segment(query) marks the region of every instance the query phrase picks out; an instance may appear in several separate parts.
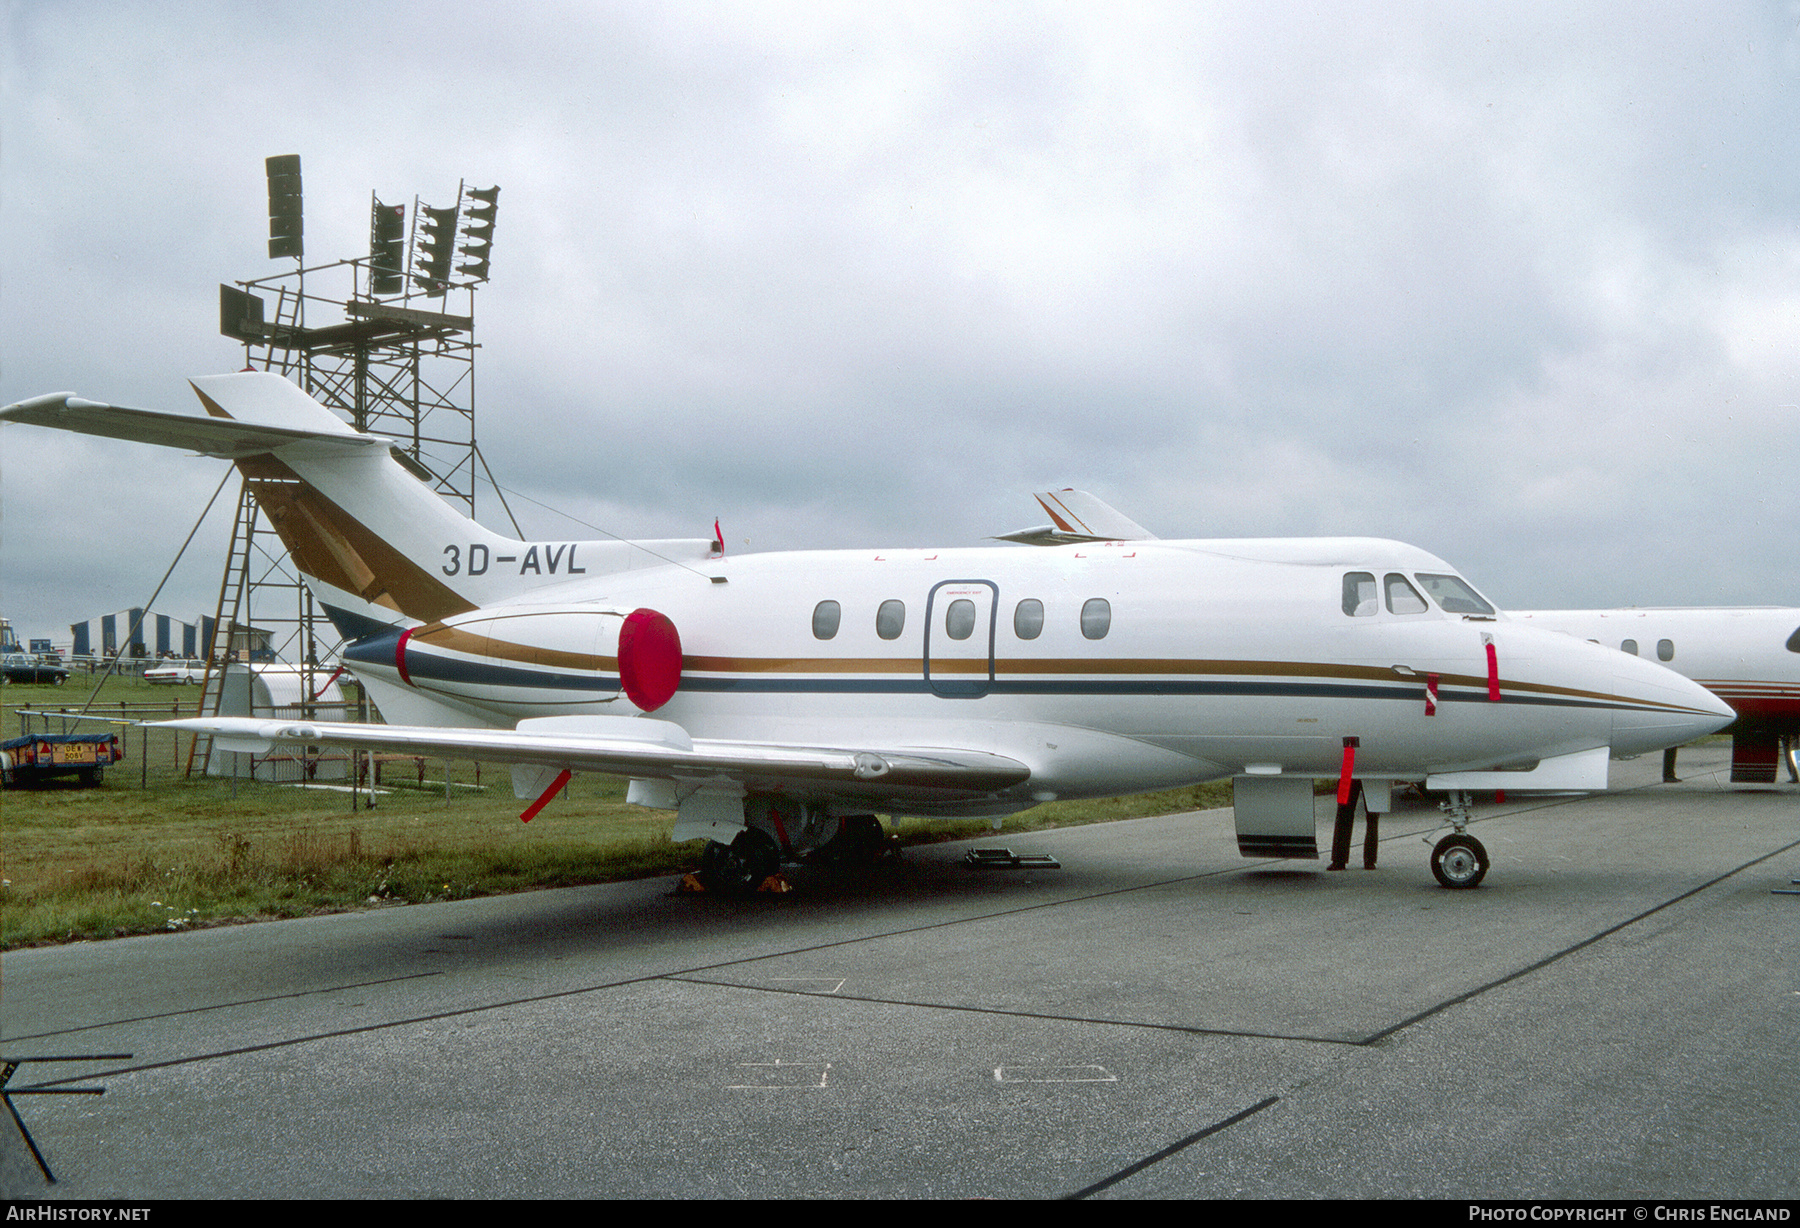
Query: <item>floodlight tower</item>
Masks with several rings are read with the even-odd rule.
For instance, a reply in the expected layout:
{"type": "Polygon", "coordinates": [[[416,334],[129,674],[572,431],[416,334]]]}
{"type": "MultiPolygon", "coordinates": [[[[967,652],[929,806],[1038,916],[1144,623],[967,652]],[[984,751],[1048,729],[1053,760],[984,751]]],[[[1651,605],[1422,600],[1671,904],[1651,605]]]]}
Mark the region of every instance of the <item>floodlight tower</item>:
{"type": "MultiPolygon", "coordinates": [[[[281,373],[324,404],[342,411],[357,430],[392,438],[415,473],[473,517],[477,469],[487,472],[475,434],[474,291],[487,282],[499,187],[474,189],[459,181],[454,206],[436,209],[415,198],[409,242],[404,205],[388,205],[371,192],[369,256],[306,267],[300,158],[288,155],[267,159],[270,259],[293,258],[293,269],[220,287],[221,333],[244,343],[246,366],[281,373]],[[307,274],[341,276],[340,297],[307,291],[307,274]],[[307,316],[328,310],[333,322],[313,326],[307,316]]],[[[258,512],[256,489],[282,479],[246,478],[221,590],[213,650],[201,711],[218,712],[223,672],[233,626],[255,622],[274,631],[279,654],[300,667],[305,694],[316,698],[339,643],[326,622],[315,617],[310,593],[258,512]]]]}

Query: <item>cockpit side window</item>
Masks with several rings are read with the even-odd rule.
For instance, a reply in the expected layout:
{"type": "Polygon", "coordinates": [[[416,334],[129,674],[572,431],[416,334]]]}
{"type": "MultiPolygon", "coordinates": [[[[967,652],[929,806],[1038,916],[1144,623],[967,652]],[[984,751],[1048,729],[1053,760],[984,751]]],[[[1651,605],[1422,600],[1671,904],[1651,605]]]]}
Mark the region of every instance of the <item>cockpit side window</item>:
{"type": "Polygon", "coordinates": [[[1425,601],[1402,574],[1396,573],[1388,573],[1385,578],[1386,599],[1388,611],[1393,614],[1411,614],[1427,612],[1430,608],[1425,601]]]}
{"type": "Polygon", "coordinates": [[[1372,617],[1378,613],[1378,593],[1375,575],[1367,572],[1350,572],[1343,576],[1342,608],[1345,615],[1355,617],[1372,617]]]}
{"type": "Polygon", "coordinates": [[[1489,616],[1496,614],[1494,608],[1461,579],[1455,575],[1416,573],[1416,577],[1427,593],[1446,613],[1489,616]]]}

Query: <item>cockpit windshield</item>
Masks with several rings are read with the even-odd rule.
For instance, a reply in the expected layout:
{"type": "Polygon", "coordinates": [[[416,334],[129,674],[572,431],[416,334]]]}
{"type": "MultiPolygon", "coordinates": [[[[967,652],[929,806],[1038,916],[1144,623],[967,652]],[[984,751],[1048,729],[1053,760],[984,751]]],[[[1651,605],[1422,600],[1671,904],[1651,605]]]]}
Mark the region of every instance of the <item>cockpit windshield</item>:
{"type": "Polygon", "coordinates": [[[1495,615],[1495,609],[1456,575],[1416,573],[1416,577],[1433,601],[1446,613],[1486,616],[1491,617],[1495,615]]]}

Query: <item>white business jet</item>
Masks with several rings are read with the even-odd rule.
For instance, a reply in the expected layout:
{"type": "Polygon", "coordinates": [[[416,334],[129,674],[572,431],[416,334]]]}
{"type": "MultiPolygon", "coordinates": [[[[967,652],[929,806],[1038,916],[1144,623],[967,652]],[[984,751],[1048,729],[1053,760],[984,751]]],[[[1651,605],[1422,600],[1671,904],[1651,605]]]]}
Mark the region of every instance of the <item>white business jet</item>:
{"type": "MultiPolygon", "coordinates": [[[[1740,783],[1773,783],[1784,759],[1790,779],[1800,780],[1795,744],[1800,732],[1800,607],[1696,607],[1558,611],[1513,611],[1511,617],[1527,625],[1558,631],[1634,655],[1651,657],[1704,686],[1734,709],[1738,716],[1730,730],[1733,741],[1731,780],[1740,783]]],[[[1673,751],[1669,751],[1668,769],[1673,774],[1673,751]]]]}
{"type": "Polygon", "coordinates": [[[878,813],[995,818],[1053,799],[1117,795],[1234,777],[1239,848],[1252,857],[1316,857],[1313,778],[1355,775],[1378,812],[1395,781],[1447,792],[1451,832],[1433,850],[1433,870],[1445,886],[1474,887],[1489,868],[1487,853],[1468,831],[1470,790],[1604,789],[1609,758],[1666,748],[1722,727],[1733,713],[1706,690],[1653,662],[1506,620],[1444,561],[1403,543],[1363,538],[1164,541],[1098,513],[1074,492],[1045,499],[1055,524],[1019,537],[1045,545],[723,555],[719,541],[512,541],[456,513],[400,462],[391,440],[357,433],[286,380],[263,372],[195,379],[205,418],[44,396],[1,410],[0,419],[175,446],[236,461],[324,609],[349,642],[342,655],[390,724],[204,717],[165,725],[212,734],[224,748],[261,753],[275,743],[341,746],[509,762],[529,818],[575,770],[627,775],[631,802],[677,811],[673,839],[707,838],[702,871],[714,885],[748,888],[790,859],[879,848],[878,813]]]}

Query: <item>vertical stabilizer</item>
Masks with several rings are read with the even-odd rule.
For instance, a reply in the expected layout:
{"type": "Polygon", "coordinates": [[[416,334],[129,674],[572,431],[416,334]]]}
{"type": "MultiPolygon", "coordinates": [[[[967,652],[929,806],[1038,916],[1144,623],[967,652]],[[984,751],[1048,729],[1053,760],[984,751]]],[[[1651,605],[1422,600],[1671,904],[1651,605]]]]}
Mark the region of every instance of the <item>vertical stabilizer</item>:
{"type": "Polygon", "coordinates": [[[498,534],[457,511],[402,464],[392,440],[359,433],[288,380],[270,372],[244,372],[192,380],[207,417],[107,405],[60,392],[0,409],[2,420],[177,447],[235,461],[301,573],[340,632],[351,640],[392,627],[437,621],[551,584],[647,567],[700,562],[712,556],[711,538],[626,543],[618,540],[521,541],[498,534]]]}

